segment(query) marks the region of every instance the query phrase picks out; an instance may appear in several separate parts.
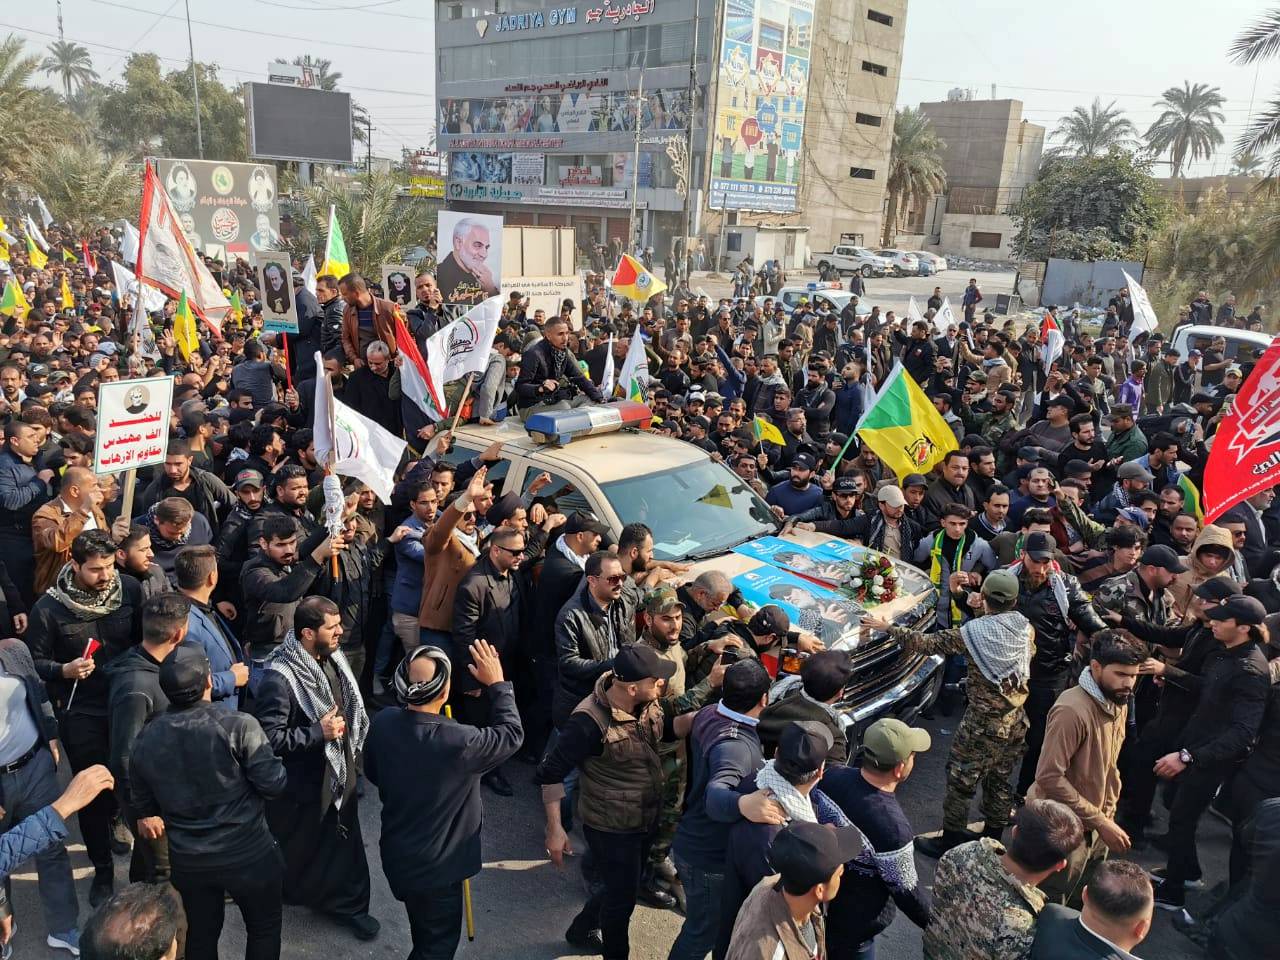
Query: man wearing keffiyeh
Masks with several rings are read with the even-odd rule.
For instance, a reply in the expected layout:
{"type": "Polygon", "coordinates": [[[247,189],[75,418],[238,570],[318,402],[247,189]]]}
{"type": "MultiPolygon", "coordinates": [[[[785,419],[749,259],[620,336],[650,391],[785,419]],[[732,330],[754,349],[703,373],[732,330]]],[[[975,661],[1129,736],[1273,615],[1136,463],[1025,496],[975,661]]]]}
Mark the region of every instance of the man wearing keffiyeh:
{"type": "Polygon", "coordinates": [[[999,840],[1008,823],[1013,801],[1010,780],[1013,767],[1021,755],[1028,723],[1023,707],[1027,697],[1034,632],[1026,617],[1015,609],[1020,589],[1016,575],[999,569],[986,576],[979,595],[970,595],[969,604],[979,616],[956,628],[930,633],[895,627],[879,616],[864,616],[863,626],[887,631],[911,653],[923,655],[958,655],[968,657],[968,704],[958,726],[948,760],[946,793],[943,805],[943,834],[939,837],[916,839],[917,849],[935,858],[954,846],[975,838],[967,828],[970,804],[980,782],[982,786],[983,835],[999,840]]]}
{"type": "Polygon", "coordinates": [[[294,628],[268,657],[253,708],[274,751],[283,760],[289,778],[285,793],[268,806],[268,823],[285,856],[285,902],[307,905],[352,928],[359,940],[370,940],[378,934],[379,923],[369,915],[370,879],[358,815],[357,764],[369,724],[356,681],[339,647],[342,631],[339,607],[327,597],[311,596],[300,602],[294,614],[294,628]]]}

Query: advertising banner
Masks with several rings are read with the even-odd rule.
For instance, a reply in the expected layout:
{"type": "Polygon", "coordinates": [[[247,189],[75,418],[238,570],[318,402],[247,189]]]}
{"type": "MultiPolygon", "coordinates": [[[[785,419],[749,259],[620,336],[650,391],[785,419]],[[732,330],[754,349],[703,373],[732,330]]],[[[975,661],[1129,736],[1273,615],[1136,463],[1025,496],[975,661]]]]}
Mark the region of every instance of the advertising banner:
{"type": "Polygon", "coordinates": [[[557,179],[560,187],[575,186],[589,186],[598,187],[604,185],[604,180],[601,167],[597,165],[587,166],[579,166],[559,165],[557,179]]]}
{"type": "Polygon", "coordinates": [[[274,165],[163,158],[154,161],[158,176],[170,199],[188,238],[196,250],[226,262],[238,256],[247,257],[251,252],[278,249],[281,245],[277,204],[277,185],[274,165]]]}
{"type": "Polygon", "coordinates": [[[710,207],[792,213],[797,209],[805,109],[808,92],[814,13],[811,0],[728,0],[724,4],[723,37],[718,72],[717,127],[713,134],[710,207]]]}
{"type": "Polygon", "coordinates": [[[540,186],[544,183],[545,171],[545,155],[540,153],[520,154],[513,154],[511,183],[518,185],[531,185],[540,186]]]}
{"type": "Polygon", "coordinates": [[[513,291],[521,293],[527,300],[526,316],[532,318],[536,310],[542,309],[546,318],[556,317],[564,300],[572,300],[575,305],[572,324],[575,329],[581,329],[582,321],[579,306],[583,290],[581,277],[576,274],[563,276],[518,276],[502,279],[502,295],[505,301],[513,291]]]}
{"type": "Polygon", "coordinates": [[[424,175],[410,175],[410,196],[442,199],[445,195],[445,181],[442,176],[428,174],[424,175]]]}
{"type": "MultiPolygon", "coordinates": [[[[635,131],[637,93],[633,91],[594,92],[575,91],[486,98],[444,99],[439,105],[440,133],[445,136],[532,134],[635,131]]],[[[644,90],[645,103],[640,118],[641,131],[682,130],[687,126],[690,102],[687,87],[644,90]]],[[[701,125],[700,114],[695,114],[695,127],[701,125]]],[[[774,67],[780,76],[782,68],[780,60],[774,67]]],[[[807,54],[804,69],[807,82],[807,54]]]]}

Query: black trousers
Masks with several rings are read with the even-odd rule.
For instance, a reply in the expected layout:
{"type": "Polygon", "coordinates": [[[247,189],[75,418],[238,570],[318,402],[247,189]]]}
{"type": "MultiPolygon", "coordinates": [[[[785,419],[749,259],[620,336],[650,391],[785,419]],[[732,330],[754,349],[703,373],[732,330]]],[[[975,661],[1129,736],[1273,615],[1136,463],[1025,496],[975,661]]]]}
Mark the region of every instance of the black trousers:
{"type": "Polygon", "coordinates": [[[1199,769],[1192,765],[1177,778],[1178,789],[1169,815],[1168,841],[1169,855],[1165,878],[1169,883],[1180,885],[1183,881],[1199,879],[1202,873],[1197,853],[1195,835],[1199,819],[1210,803],[1223,779],[1221,770],[1199,769]]]}
{"type": "Polygon", "coordinates": [[[1177,750],[1181,735],[1182,723],[1163,723],[1156,720],[1146,726],[1130,750],[1127,740],[1120,753],[1119,766],[1122,778],[1122,788],[1118,805],[1120,818],[1131,838],[1143,837],[1158,786],[1160,782],[1154,771],[1154,764],[1160,757],[1177,750]]]}
{"type": "MultiPolygon", "coordinates": [[[[59,735],[73,771],[78,772],[96,764],[108,765],[109,761],[109,738],[107,718],[91,716],[74,712],[62,716],[59,722],[59,735]]],[[[112,871],[113,865],[110,842],[111,824],[116,808],[113,791],[105,790],[78,813],[81,832],[89,859],[96,869],[112,871]]]]}
{"type": "Polygon", "coordinates": [[[1069,673],[1065,672],[1060,675],[1031,679],[1024,709],[1030,724],[1025,739],[1025,749],[1016,787],[1017,796],[1025,796],[1035,778],[1036,769],[1043,744],[1047,722],[1047,715],[1060,694],[1066,689],[1070,678],[1069,673]]]}
{"type": "Polygon", "coordinates": [[[629,960],[629,924],[636,905],[642,870],[654,836],[654,832],[612,833],[598,831],[584,824],[583,830],[595,868],[599,884],[573,923],[574,927],[583,930],[599,928],[602,934],[604,960],[629,960]]]}
{"type": "Polygon", "coordinates": [[[408,896],[403,901],[409,919],[412,947],[408,960],[452,960],[459,944],[464,900],[461,882],[438,887],[408,896]]]}
{"type": "Polygon", "coordinates": [[[198,864],[172,863],[172,883],[182,896],[188,927],[185,957],[189,960],[219,960],[218,943],[224,922],[226,894],[230,896],[241,912],[246,930],[245,960],[279,960],[281,947],[283,863],[279,848],[273,844],[258,860],[249,864],[208,870],[198,869],[198,864]]]}

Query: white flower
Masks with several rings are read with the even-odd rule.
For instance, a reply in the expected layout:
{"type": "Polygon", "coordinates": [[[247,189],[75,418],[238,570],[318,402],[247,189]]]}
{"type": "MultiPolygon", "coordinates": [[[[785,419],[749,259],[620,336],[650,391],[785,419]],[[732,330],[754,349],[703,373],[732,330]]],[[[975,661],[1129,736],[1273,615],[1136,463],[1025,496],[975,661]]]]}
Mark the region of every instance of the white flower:
{"type": "Polygon", "coordinates": [[[853,588],[857,588],[861,587],[863,582],[861,578],[856,577],[849,580],[849,586],[853,588]]]}
{"type": "Polygon", "coordinates": [[[886,582],[883,576],[878,575],[873,578],[873,584],[877,586],[883,585],[886,582]]]}
{"type": "Polygon", "coordinates": [[[886,592],[884,587],[877,585],[871,587],[871,592],[873,596],[880,597],[886,592]]]}

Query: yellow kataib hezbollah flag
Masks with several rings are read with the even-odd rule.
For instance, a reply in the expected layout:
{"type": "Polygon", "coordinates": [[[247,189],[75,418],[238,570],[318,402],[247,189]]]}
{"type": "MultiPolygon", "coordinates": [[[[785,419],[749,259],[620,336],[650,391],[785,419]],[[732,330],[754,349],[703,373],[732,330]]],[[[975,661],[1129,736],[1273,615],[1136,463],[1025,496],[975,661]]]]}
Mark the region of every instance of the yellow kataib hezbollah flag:
{"type": "Polygon", "coordinates": [[[70,287],[65,271],[62,276],[60,293],[61,307],[64,310],[72,310],[75,306],[75,301],[73,293],[70,287]]]}
{"type": "Polygon", "coordinates": [[[958,449],[955,434],[915,381],[901,364],[896,364],[858,424],[855,432],[901,480],[911,473],[927,474],[950,451],[958,449]]]}
{"type": "Polygon", "coordinates": [[[196,322],[189,303],[185,289],[181,295],[177,309],[175,313],[173,330],[176,344],[184,359],[187,360],[199,350],[199,340],[196,322]]]}
{"type": "Polygon", "coordinates": [[[627,254],[623,254],[612,281],[612,288],[615,293],[641,304],[657,294],[667,289],[667,285],[649,273],[640,262],[627,254]]]}
{"type": "Polygon", "coordinates": [[[48,257],[35,243],[28,234],[26,241],[29,263],[38,269],[42,269],[48,264],[48,257]]]}
{"type": "Polygon", "coordinates": [[[16,281],[11,279],[4,285],[3,290],[0,294],[0,312],[16,318],[23,317],[31,310],[30,304],[26,299],[21,287],[16,281]]]}

